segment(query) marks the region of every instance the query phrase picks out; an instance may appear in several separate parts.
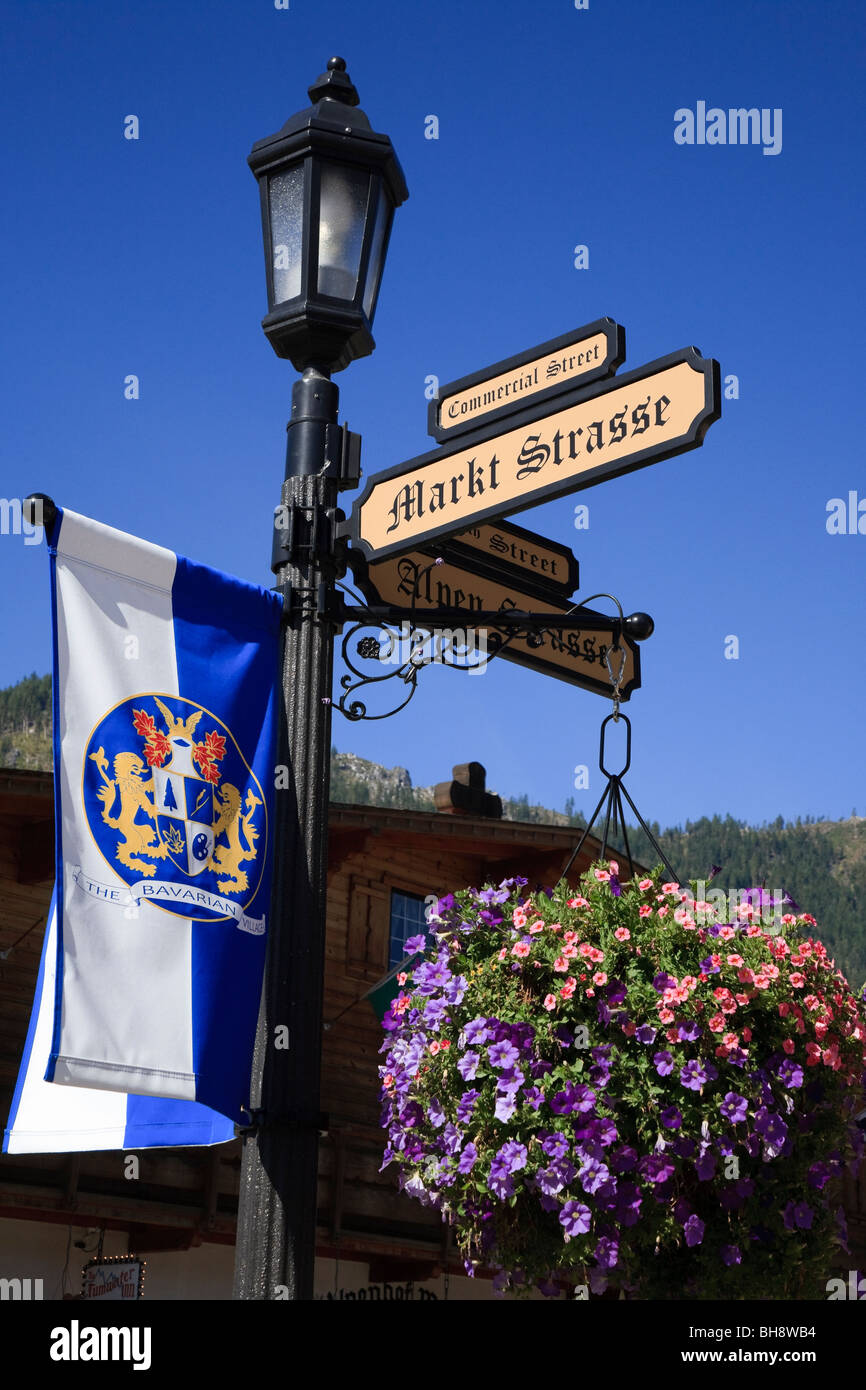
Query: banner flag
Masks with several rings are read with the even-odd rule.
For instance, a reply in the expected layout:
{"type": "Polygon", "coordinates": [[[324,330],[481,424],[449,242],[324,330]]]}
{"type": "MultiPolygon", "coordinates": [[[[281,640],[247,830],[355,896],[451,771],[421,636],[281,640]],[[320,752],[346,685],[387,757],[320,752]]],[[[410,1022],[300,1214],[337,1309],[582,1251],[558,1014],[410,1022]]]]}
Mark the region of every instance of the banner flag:
{"type": "Polygon", "coordinates": [[[210,1137],[154,1138],[151,1143],[219,1142],[248,1105],[252,1052],[262,984],[272,861],[273,778],[281,597],[66,510],[59,513],[50,540],[54,653],[54,744],[57,883],[34,1013],[7,1142],[11,1153],[26,1122],[29,1074],[45,1064],[38,1093],[50,1129],[46,1097],[69,1087],[75,1115],[102,1091],[120,1147],[147,1098],[161,1098],[150,1119],[161,1136],[174,1124],[210,1137]],[[47,1056],[39,1048],[51,974],[53,1010],[47,1056]],[[166,1101],[188,1106],[189,1121],[166,1119],[166,1101]]]}

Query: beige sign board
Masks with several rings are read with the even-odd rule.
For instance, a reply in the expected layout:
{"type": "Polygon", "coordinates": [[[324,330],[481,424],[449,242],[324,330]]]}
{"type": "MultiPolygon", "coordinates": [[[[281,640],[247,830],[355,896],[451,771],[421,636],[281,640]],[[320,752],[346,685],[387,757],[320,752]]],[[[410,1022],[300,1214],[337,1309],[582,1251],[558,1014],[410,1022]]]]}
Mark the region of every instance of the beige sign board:
{"type": "Polygon", "coordinates": [[[516,408],[551,385],[577,381],[604,363],[608,341],[607,335],[600,332],[571,346],[527,362],[517,369],[504,372],[440,400],[438,416],[439,428],[443,435],[453,429],[483,418],[499,407],[510,405],[516,408]]]}
{"type": "Polygon", "coordinates": [[[509,565],[525,573],[527,577],[557,585],[570,594],[575,585],[568,587],[575,564],[574,558],[565,546],[557,546],[531,534],[505,526],[483,524],[453,535],[453,541],[477,551],[495,562],[509,565]]]}
{"type": "Polygon", "coordinates": [[[701,358],[692,348],[624,377],[591,389],[591,394],[550,414],[542,415],[500,434],[445,453],[433,452],[371,478],[353,510],[352,537],[370,560],[405,550],[418,543],[572,492],[700,444],[707,428],[719,415],[719,370],[717,362],[701,358]]]}
{"type": "MultiPolygon", "coordinates": [[[[447,560],[433,566],[429,556],[414,551],[368,566],[368,580],[381,602],[401,607],[408,621],[412,604],[422,627],[424,609],[448,608],[466,612],[466,627],[480,630],[473,621],[473,612],[519,611],[552,614],[551,630],[543,633],[542,646],[531,646],[526,638],[512,638],[502,655],[512,660],[608,695],[612,687],[603,654],[613,644],[613,632],[555,629],[555,615],[574,611],[575,605],[544,600],[521,593],[519,589],[488,578],[447,560]]],[[[639,668],[635,646],[625,640],[626,658],[622,680],[624,699],[639,682],[639,668]]],[[[611,658],[616,673],[621,657],[611,658]]]]}

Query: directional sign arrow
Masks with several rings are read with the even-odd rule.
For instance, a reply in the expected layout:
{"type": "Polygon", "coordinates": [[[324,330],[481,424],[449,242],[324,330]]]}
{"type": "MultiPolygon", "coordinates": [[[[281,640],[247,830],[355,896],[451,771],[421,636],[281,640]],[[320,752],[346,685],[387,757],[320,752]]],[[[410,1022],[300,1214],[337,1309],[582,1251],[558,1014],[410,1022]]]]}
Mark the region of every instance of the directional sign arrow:
{"type": "MultiPolygon", "coordinates": [[[[445,611],[452,632],[462,622],[461,633],[484,633],[488,652],[495,654],[512,628],[518,631],[498,654],[506,659],[610,698],[611,682],[604,659],[606,651],[615,645],[614,621],[592,610],[550,598],[540,599],[515,578],[504,582],[472,569],[471,563],[445,559],[438,565],[418,550],[406,554],[368,565],[358,556],[353,566],[356,583],[372,604],[377,601],[401,609],[406,623],[412,616],[419,627],[442,628],[438,615],[445,611]],[[541,643],[534,646],[519,630],[519,613],[551,614],[550,628],[540,633],[541,643]],[[501,615],[504,619],[501,633],[492,626],[501,615]],[[556,621],[565,615],[570,615],[560,628],[556,621]],[[588,623],[584,628],[577,625],[582,615],[588,623]]],[[[640,684],[640,654],[636,643],[623,636],[621,644],[626,652],[620,698],[625,701],[640,684]]],[[[616,672],[621,658],[611,658],[616,672]]]]}
{"type": "Polygon", "coordinates": [[[720,416],[720,365],[689,347],[620,377],[581,389],[559,400],[554,414],[546,403],[520,414],[520,423],[503,433],[493,434],[494,426],[473,436],[471,445],[429,452],[371,477],[355,503],[345,532],[368,559],[379,559],[419,546],[439,537],[582,489],[700,445],[708,428],[720,416]]]}

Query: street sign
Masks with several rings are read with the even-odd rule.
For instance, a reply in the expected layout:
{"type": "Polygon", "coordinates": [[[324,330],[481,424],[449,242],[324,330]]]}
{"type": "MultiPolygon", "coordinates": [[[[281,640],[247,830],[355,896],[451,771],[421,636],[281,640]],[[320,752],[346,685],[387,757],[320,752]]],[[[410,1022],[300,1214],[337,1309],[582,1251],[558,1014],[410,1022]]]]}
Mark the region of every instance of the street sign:
{"type": "Polygon", "coordinates": [[[582,386],[612,374],[625,358],[625,329],[609,318],[603,318],[440,387],[437,398],[430,401],[428,412],[428,432],[439,442],[447,441],[514,413],[529,405],[550,399],[578,384],[582,386]]]}
{"type": "Polygon", "coordinates": [[[372,476],[355,502],[345,532],[368,559],[378,559],[429,543],[434,539],[576,491],[699,446],[721,409],[719,364],[689,346],[623,376],[578,391],[552,414],[548,402],[521,413],[518,423],[499,435],[493,425],[456,449],[432,451],[372,476]]]}
{"type": "Polygon", "coordinates": [[[579,586],[579,568],[577,560],[569,548],[510,523],[500,522],[494,525],[485,523],[451,536],[443,537],[430,544],[430,553],[470,562],[474,570],[486,570],[491,577],[516,580],[519,584],[555,598],[569,597],[579,586]]]}
{"type": "MultiPolygon", "coordinates": [[[[501,652],[501,657],[610,698],[611,682],[603,656],[614,643],[613,621],[607,630],[556,629],[556,616],[574,612],[577,606],[566,601],[536,597],[516,579],[503,581],[473,570],[469,563],[446,559],[437,566],[421,551],[412,552],[368,565],[358,556],[353,567],[356,582],[370,602],[399,606],[408,622],[413,602],[417,624],[424,628],[424,610],[443,609],[456,610],[466,613],[463,632],[484,631],[488,654],[493,654],[504,639],[492,629],[480,629],[473,622],[473,612],[516,611],[551,613],[551,630],[543,632],[541,645],[533,647],[525,637],[514,637],[501,652]]],[[[622,644],[626,652],[620,699],[627,700],[633,690],[640,686],[640,657],[637,645],[623,636],[622,644]]],[[[610,659],[616,674],[621,659],[618,654],[610,659]]],[[[590,609],[577,609],[595,617],[600,616],[590,609]]]]}

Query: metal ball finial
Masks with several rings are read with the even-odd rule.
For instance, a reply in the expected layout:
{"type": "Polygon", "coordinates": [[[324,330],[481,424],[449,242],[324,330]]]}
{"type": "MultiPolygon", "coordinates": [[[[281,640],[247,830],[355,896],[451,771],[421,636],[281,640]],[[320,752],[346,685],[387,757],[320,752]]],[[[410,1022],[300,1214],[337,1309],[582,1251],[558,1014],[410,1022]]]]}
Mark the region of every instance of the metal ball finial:
{"type": "Polygon", "coordinates": [[[327,64],[327,69],[330,71],[335,71],[346,72],[346,60],[340,57],[336,56],[330,59],[327,64]]]}

